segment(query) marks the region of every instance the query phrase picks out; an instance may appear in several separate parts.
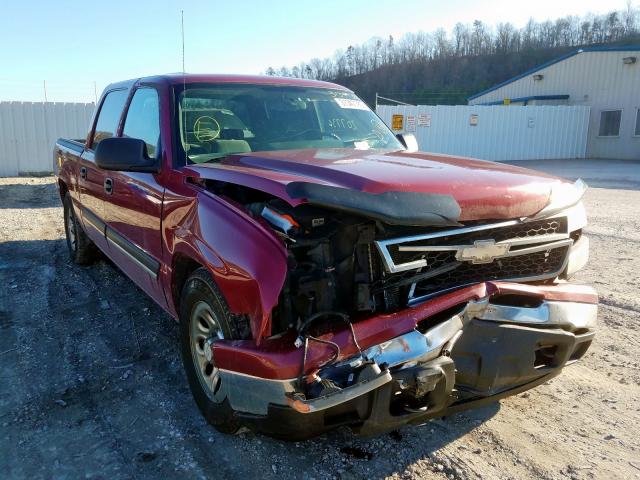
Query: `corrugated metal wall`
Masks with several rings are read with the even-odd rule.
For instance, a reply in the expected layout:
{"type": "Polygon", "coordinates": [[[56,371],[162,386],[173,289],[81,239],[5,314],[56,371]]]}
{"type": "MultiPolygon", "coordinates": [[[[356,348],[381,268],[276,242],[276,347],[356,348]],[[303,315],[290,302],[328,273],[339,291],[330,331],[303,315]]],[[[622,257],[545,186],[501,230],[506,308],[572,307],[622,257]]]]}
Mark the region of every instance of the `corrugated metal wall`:
{"type": "Polygon", "coordinates": [[[474,105],[512,98],[541,95],[569,94],[569,100],[562,102],[571,105],[591,105],[590,131],[588,141],[587,156],[593,158],[640,159],[640,136],[635,136],[635,127],[637,111],[640,107],[640,61],[626,65],[622,59],[629,57],[640,57],[640,49],[633,51],[585,51],[535,72],[544,76],[542,80],[534,81],[533,73],[478,97],[469,102],[474,105]],[[598,137],[601,111],[610,109],[622,109],[622,115],[619,137],[598,137]]]}
{"type": "Polygon", "coordinates": [[[582,106],[435,106],[378,106],[377,114],[391,127],[393,115],[403,115],[403,130],[393,130],[397,133],[414,133],[421,151],[449,154],[497,161],[539,159],[585,158],[590,108],[582,106]]]}
{"type": "Polygon", "coordinates": [[[54,143],[58,137],[72,138],[85,138],[94,108],[94,103],[8,102],[0,102],[0,176],[15,176],[22,173],[52,172],[52,153],[54,143]]]}

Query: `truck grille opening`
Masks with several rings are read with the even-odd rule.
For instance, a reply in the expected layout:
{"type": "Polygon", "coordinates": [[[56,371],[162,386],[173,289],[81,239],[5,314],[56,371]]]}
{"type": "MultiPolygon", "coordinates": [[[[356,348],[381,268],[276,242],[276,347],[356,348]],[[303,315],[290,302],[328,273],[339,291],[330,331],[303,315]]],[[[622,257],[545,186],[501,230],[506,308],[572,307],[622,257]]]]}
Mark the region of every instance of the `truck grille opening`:
{"type": "Polygon", "coordinates": [[[569,247],[565,247],[542,252],[496,260],[489,264],[476,265],[468,263],[460,263],[453,270],[416,284],[416,294],[427,294],[461,285],[491,280],[513,280],[544,276],[555,273],[562,268],[569,247]]]}
{"type": "MultiPolygon", "coordinates": [[[[393,245],[389,245],[389,252],[395,264],[404,264],[418,259],[422,256],[416,252],[405,252],[399,251],[400,245],[405,246],[446,246],[466,244],[470,245],[479,240],[493,239],[496,243],[516,239],[536,238],[543,235],[562,234],[567,234],[566,216],[561,218],[543,220],[522,224],[518,224],[506,227],[492,228],[474,231],[463,234],[455,234],[393,245]]],[[[427,264],[450,261],[451,257],[455,258],[455,251],[446,251],[444,252],[430,252],[431,256],[427,260],[427,264]]]]}
{"type": "Polygon", "coordinates": [[[378,241],[377,245],[384,273],[380,290],[384,291],[387,305],[409,301],[466,285],[494,280],[533,281],[555,278],[564,268],[568,252],[573,240],[569,235],[566,216],[529,222],[510,221],[498,224],[473,226],[439,232],[378,241]],[[389,302],[390,297],[396,298],[393,302],[389,302]]]}

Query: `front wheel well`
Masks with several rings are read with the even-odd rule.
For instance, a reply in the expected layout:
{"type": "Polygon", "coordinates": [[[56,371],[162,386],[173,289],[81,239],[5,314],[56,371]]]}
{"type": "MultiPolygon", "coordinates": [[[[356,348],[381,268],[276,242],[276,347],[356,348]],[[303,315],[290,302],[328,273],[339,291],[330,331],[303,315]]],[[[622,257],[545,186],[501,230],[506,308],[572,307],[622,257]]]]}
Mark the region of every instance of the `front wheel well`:
{"type": "Polygon", "coordinates": [[[176,311],[179,311],[181,294],[186,281],[192,273],[203,266],[198,262],[191,258],[185,255],[176,255],[173,262],[172,277],[172,298],[176,311]]]}
{"type": "Polygon", "coordinates": [[[66,184],[62,179],[58,179],[58,181],[59,193],[62,200],[64,201],[65,196],[68,191],[68,188],[66,184]]]}

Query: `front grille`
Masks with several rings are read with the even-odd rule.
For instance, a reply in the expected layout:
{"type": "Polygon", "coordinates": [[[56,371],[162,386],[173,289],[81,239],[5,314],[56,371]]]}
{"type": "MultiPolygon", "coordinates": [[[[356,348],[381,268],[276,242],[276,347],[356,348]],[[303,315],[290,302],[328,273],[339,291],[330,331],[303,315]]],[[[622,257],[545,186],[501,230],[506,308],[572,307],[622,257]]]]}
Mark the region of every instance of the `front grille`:
{"type": "Polygon", "coordinates": [[[531,279],[556,274],[562,269],[569,247],[562,247],[519,256],[497,259],[491,263],[476,265],[466,262],[462,262],[453,270],[429,279],[417,283],[414,297],[425,295],[463,285],[492,280],[498,280],[531,279]]]}
{"type": "MultiPolygon", "coordinates": [[[[463,234],[455,234],[423,240],[402,243],[403,246],[418,245],[430,246],[463,245],[471,245],[476,241],[490,239],[499,242],[513,239],[532,238],[543,235],[560,234],[568,234],[566,217],[549,219],[526,223],[521,223],[504,227],[498,227],[474,231],[463,234]]],[[[425,252],[402,252],[398,250],[399,244],[389,245],[389,253],[395,264],[402,264],[422,258],[425,252]]],[[[430,252],[426,258],[428,266],[432,262],[439,263],[448,260],[447,256],[455,256],[455,251],[451,252],[430,252]]]]}
{"type": "Polygon", "coordinates": [[[381,281],[380,290],[397,292],[403,288],[406,296],[414,298],[465,285],[492,280],[515,280],[522,281],[552,278],[558,275],[563,268],[572,241],[567,230],[567,221],[565,216],[531,222],[512,221],[489,225],[482,225],[401,238],[380,240],[376,242],[386,271],[381,281]],[[400,251],[400,247],[423,249],[420,251],[400,251]]]}

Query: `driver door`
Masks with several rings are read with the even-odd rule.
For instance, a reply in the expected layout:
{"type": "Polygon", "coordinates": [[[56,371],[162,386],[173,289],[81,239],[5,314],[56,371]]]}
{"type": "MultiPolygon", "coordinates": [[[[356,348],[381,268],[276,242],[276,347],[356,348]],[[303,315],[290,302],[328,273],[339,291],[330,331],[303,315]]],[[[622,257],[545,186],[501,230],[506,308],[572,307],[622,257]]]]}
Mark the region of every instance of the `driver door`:
{"type": "MultiPolygon", "coordinates": [[[[159,279],[162,255],[161,222],[164,187],[158,183],[156,173],[110,171],[111,190],[105,203],[106,236],[109,243],[110,253],[116,263],[132,280],[159,304],[165,306],[166,301],[159,279]]],[[[122,136],[140,139],[146,143],[147,155],[159,161],[160,151],[159,96],[154,88],[142,86],[136,89],[132,97],[123,123],[122,136]]]]}

